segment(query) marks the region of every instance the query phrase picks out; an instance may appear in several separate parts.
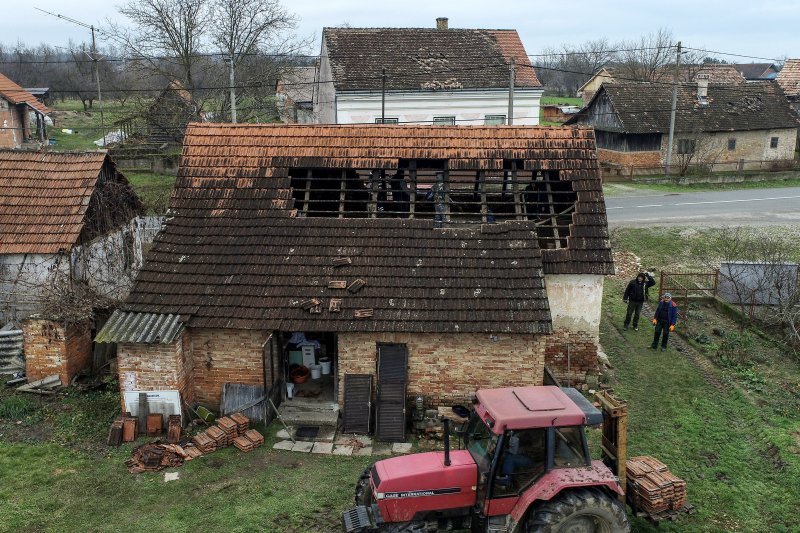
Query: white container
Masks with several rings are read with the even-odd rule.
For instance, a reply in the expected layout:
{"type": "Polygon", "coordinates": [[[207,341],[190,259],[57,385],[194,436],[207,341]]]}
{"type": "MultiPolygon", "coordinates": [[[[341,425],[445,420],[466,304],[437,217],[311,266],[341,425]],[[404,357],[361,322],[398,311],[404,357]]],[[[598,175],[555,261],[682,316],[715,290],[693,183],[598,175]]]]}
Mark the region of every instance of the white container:
{"type": "Polygon", "coordinates": [[[313,380],[320,379],[322,372],[322,368],[319,364],[314,364],[309,366],[309,369],[311,373],[311,379],[313,380]]]}
{"type": "Polygon", "coordinates": [[[292,383],[287,382],[286,385],[287,398],[292,400],[294,392],[295,386],[293,383],[292,383]]]}
{"type": "Polygon", "coordinates": [[[330,358],[326,357],[322,357],[319,359],[319,363],[321,367],[321,371],[322,375],[327,375],[331,374],[331,362],[330,358]]]}

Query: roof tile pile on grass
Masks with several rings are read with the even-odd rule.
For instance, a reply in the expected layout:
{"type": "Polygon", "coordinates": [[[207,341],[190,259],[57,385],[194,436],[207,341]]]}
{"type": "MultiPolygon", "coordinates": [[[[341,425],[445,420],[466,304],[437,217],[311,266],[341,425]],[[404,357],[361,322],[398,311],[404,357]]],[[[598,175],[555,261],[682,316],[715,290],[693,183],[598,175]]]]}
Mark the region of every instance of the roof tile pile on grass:
{"type": "Polygon", "coordinates": [[[212,327],[336,331],[501,332],[547,333],[552,329],[544,282],[544,273],[605,274],[613,272],[601,185],[591,130],[514,127],[295,126],[194,124],[189,127],[184,145],[182,163],[170,207],[172,216],[156,241],[125,306],[127,311],[181,314],[191,327],[212,327]],[[567,249],[539,250],[534,221],[514,221],[457,228],[434,228],[433,220],[384,218],[295,218],[289,175],[290,168],[397,168],[400,159],[445,158],[451,168],[502,168],[503,159],[523,159],[527,168],[560,169],[559,178],[572,181],[577,203],[567,249]],[[357,291],[330,287],[351,287],[359,278],[366,283],[357,291]]]}
{"type": "Polygon", "coordinates": [[[323,35],[331,65],[334,86],[340,91],[381,90],[383,72],[385,68],[386,90],[508,89],[509,83],[509,68],[513,58],[516,63],[516,88],[540,88],[540,83],[516,31],[509,30],[455,29],[442,30],[423,28],[325,28],[323,35]]]}

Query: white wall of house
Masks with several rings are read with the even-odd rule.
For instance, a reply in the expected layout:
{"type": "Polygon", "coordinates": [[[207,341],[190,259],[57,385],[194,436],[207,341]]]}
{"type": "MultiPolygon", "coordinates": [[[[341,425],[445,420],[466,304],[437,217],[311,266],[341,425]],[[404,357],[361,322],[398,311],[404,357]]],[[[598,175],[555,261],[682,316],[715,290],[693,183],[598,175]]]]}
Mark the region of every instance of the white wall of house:
{"type": "Polygon", "coordinates": [[[599,275],[579,274],[546,274],[545,283],[554,331],[563,331],[573,333],[589,333],[599,338],[599,330],[603,289],[603,276],[599,275]]]}
{"type": "MultiPolygon", "coordinates": [[[[465,90],[453,91],[388,92],[385,96],[385,118],[390,119],[397,119],[398,123],[425,124],[432,124],[437,117],[454,117],[456,125],[485,125],[487,115],[508,117],[508,90],[465,90]]],[[[381,93],[339,92],[335,98],[335,119],[338,124],[375,123],[381,116],[381,93]]],[[[514,125],[539,125],[541,90],[517,89],[514,94],[514,125]]],[[[325,117],[330,117],[330,113],[319,113],[320,121],[325,117]]]]}
{"type": "Polygon", "coordinates": [[[84,282],[98,293],[112,300],[121,300],[126,297],[143,262],[142,246],[143,242],[142,229],[135,219],[122,229],[98,238],[87,244],[78,246],[62,254],[0,254],[0,325],[12,320],[19,321],[40,311],[41,298],[60,276],[66,278],[71,274],[74,279],[84,282]]]}

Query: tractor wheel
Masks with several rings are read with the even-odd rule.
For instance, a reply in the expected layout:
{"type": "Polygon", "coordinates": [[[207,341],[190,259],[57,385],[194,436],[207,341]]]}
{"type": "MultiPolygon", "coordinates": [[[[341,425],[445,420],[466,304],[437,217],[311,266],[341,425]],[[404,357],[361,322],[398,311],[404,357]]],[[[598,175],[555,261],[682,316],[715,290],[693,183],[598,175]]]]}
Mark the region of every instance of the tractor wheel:
{"type": "Polygon", "coordinates": [[[357,481],[355,488],[355,505],[368,506],[371,504],[371,496],[370,481],[372,464],[366,468],[357,481]]]}
{"type": "Polygon", "coordinates": [[[630,527],[623,505],[614,497],[595,487],[586,489],[568,490],[564,492],[533,510],[528,517],[526,523],[526,532],[531,533],[630,533],[630,527]]]}

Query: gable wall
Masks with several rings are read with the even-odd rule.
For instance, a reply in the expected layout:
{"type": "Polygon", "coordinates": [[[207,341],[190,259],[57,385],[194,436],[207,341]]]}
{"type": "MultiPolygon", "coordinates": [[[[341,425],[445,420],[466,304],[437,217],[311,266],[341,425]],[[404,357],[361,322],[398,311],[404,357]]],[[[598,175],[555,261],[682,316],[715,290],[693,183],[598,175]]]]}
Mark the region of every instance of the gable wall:
{"type": "MultiPolygon", "coordinates": [[[[475,91],[441,91],[397,92],[387,93],[385,100],[385,118],[398,118],[400,124],[406,123],[431,124],[435,116],[455,116],[457,125],[484,125],[486,115],[508,115],[508,90],[477,90],[475,91]]],[[[337,119],[339,124],[374,123],[381,115],[381,93],[338,93],[337,98],[337,119]]],[[[516,89],[514,95],[514,125],[539,125],[541,90],[516,89]]]]}
{"type": "Polygon", "coordinates": [[[24,122],[26,113],[20,111],[25,107],[12,104],[3,98],[0,98],[0,148],[20,148],[24,139],[24,122]]]}

